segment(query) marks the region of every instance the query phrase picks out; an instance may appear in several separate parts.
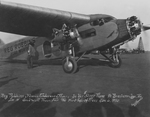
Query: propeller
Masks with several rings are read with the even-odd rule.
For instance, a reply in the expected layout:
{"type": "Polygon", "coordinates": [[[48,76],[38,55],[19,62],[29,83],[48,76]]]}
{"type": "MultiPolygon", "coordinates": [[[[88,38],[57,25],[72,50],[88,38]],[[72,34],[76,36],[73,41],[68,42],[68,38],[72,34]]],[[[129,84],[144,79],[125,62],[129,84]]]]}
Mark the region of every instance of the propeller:
{"type": "Polygon", "coordinates": [[[150,28],[150,26],[148,25],[143,25],[142,28],[143,31],[149,30],[150,28]]]}
{"type": "MultiPolygon", "coordinates": [[[[146,25],[141,22],[140,18],[135,16],[130,16],[132,17],[127,18],[126,23],[127,21],[127,28],[129,31],[131,38],[132,36],[131,40],[133,40],[137,38],[137,36],[143,37],[144,35],[144,38],[148,38],[147,35],[148,37],[147,33],[148,35],[147,31],[150,29],[150,25],[146,25]]],[[[147,43],[149,40],[146,40],[147,43]]]]}
{"type": "Polygon", "coordinates": [[[83,43],[81,39],[80,35],[76,27],[77,25],[76,24],[72,27],[68,27],[65,23],[62,28],[63,32],[66,37],[70,37],[68,38],[72,40],[77,40],[80,46],[81,45],[83,44],[83,43]],[[65,32],[66,30],[66,34],[65,32]]]}
{"type": "MultiPolygon", "coordinates": [[[[147,35],[148,37],[147,33],[148,35],[147,30],[150,30],[150,25],[143,25],[143,23],[141,23],[140,26],[141,30],[141,34],[145,37],[148,38],[147,35]]],[[[141,22],[141,21],[140,20],[140,22],[141,22]]]]}
{"type": "Polygon", "coordinates": [[[148,25],[143,25],[143,24],[139,18],[135,16],[130,16],[132,17],[127,18],[127,27],[130,33],[130,34],[133,38],[134,40],[139,34],[140,36],[141,32],[144,32],[150,29],[150,26],[148,25]]]}
{"type": "Polygon", "coordinates": [[[145,31],[150,29],[150,25],[144,25],[142,22],[140,17],[138,17],[139,23],[140,23],[141,31],[145,31]]]}
{"type": "MultiPolygon", "coordinates": [[[[139,18],[140,22],[141,34],[139,35],[140,37],[139,38],[138,47],[135,49],[139,50],[137,51],[140,52],[140,53],[144,51],[144,44],[143,46],[144,39],[142,43],[142,38],[147,39],[149,38],[148,33],[147,31],[150,30],[150,25],[146,25],[142,23],[141,24],[141,20],[139,18]]],[[[149,43],[149,40],[145,40],[146,43],[149,43]]]]}
{"type": "Polygon", "coordinates": [[[149,38],[147,37],[148,35],[147,30],[150,30],[150,25],[143,25],[142,23],[141,28],[141,32],[142,30],[141,34],[146,38],[149,38]]]}

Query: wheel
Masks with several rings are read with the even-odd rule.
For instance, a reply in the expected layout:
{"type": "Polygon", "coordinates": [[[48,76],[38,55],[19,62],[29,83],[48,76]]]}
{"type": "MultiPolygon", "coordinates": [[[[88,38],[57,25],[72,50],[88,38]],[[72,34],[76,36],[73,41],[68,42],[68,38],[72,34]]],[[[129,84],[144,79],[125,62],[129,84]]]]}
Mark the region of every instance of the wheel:
{"type": "Polygon", "coordinates": [[[63,70],[67,73],[75,73],[77,70],[77,63],[74,58],[68,57],[68,61],[67,63],[67,59],[63,60],[62,67],[63,65],[63,70]]]}
{"type": "Polygon", "coordinates": [[[114,68],[119,68],[121,66],[122,62],[120,56],[117,55],[115,56],[116,55],[110,57],[110,59],[111,59],[115,62],[110,62],[110,64],[109,65],[114,68]]]}

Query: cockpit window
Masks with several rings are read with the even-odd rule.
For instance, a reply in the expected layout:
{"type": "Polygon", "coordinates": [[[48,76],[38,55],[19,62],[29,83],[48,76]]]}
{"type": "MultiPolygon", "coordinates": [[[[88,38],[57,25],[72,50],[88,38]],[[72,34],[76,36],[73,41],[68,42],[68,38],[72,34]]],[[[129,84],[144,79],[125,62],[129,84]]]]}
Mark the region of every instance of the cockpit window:
{"type": "Polygon", "coordinates": [[[96,26],[97,25],[101,26],[105,23],[104,19],[96,19],[98,20],[95,20],[89,24],[91,24],[91,26],[96,26]]]}
{"type": "Polygon", "coordinates": [[[91,22],[90,25],[92,26],[96,26],[97,25],[101,26],[105,23],[106,23],[114,19],[111,17],[106,17],[104,18],[98,19],[91,22]]]}
{"type": "Polygon", "coordinates": [[[114,19],[115,18],[109,17],[104,18],[104,21],[107,22],[108,22],[114,19]]]}

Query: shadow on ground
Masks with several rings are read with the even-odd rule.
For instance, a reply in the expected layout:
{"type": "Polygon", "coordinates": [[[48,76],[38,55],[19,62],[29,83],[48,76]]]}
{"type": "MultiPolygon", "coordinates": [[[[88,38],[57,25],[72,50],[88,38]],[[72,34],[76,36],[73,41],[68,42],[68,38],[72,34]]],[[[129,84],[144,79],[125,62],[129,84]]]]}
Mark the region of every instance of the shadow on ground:
{"type": "MultiPolygon", "coordinates": [[[[85,58],[87,59],[82,59],[78,61],[78,64],[79,68],[80,68],[88,66],[108,66],[109,62],[108,61],[95,59],[96,58],[89,59],[85,58]]],[[[41,60],[35,61],[34,62],[35,67],[45,65],[62,65],[62,59],[49,59],[45,60],[41,60]]],[[[26,60],[13,60],[8,62],[12,63],[16,63],[25,64],[27,63],[26,60]]]]}
{"type": "MultiPolygon", "coordinates": [[[[94,97],[93,99],[98,101],[96,102],[90,102],[84,103],[80,106],[78,106],[75,110],[71,112],[71,116],[74,117],[126,117],[123,112],[121,108],[113,103],[111,98],[108,98],[106,95],[105,98],[103,101],[104,102],[99,102],[100,100],[100,98],[94,97]]],[[[137,117],[141,116],[141,114],[137,107],[133,106],[129,106],[128,111],[128,117],[137,117]]]]}
{"type": "MultiPolygon", "coordinates": [[[[8,99],[1,99],[0,97],[0,117],[56,117],[57,110],[55,105],[54,107],[51,102],[38,101],[34,101],[38,98],[34,97],[30,97],[31,98],[29,99],[33,101],[27,101],[29,98],[29,96],[26,100],[23,98],[18,101],[15,102],[9,106],[3,109],[2,109],[6,103],[10,103],[8,101],[8,99]]],[[[133,106],[129,106],[127,115],[124,115],[124,114],[121,108],[113,103],[112,99],[107,96],[105,96],[102,102],[100,101],[102,98],[95,97],[92,99],[96,101],[93,102],[89,101],[91,102],[84,103],[77,107],[73,111],[68,113],[69,114],[73,117],[125,117],[128,115],[128,117],[142,117],[140,112],[137,107],[133,106]]],[[[41,89],[37,89],[33,91],[32,90],[31,95],[34,96],[40,94],[41,89]]],[[[60,93],[57,92],[55,92],[50,95],[53,97],[49,97],[45,99],[47,100],[51,100],[60,93]]]]}
{"type": "MultiPolygon", "coordinates": [[[[1,113],[0,111],[0,116],[5,117],[54,117],[56,113],[56,107],[52,106],[51,102],[46,102],[39,100],[41,101],[37,101],[37,97],[35,97],[24,96],[24,98],[19,99],[21,100],[16,101],[15,100],[13,104],[12,104],[6,108],[2,109],[1,113]]],[[[31,95],[33,96],[38,95],[40,93],[41,89],[38,89],[33,91],[32,90],[31,95]]],[[[9,99],[0,99],[1,108],[3,107],[5,103],[9,103],[8,100],[9,99]]],[[[53,93],[50,95],[57,95],[57,93],[53,93]]]]}
{"type": "Polygon", "coordinates": [[[18,79],[19,78],[16,78],[6,79],[8,77],[4,77],[0,78],[0,87],[2,87],[4,85],[8,84],[10,81],[18,79]],[[5,78],[6,80],[4,80],[5,78]]]}

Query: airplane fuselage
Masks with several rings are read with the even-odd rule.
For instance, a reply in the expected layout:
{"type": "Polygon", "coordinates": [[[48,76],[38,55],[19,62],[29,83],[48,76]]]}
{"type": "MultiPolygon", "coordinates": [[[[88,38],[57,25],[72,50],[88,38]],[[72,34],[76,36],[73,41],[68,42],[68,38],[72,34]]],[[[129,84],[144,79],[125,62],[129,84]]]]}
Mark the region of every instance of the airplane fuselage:
{"type": "MultiPolygon", "coordinates": [[[[40,44],[43,44],[43,52],[45,57],[51,57],[52,54],[57,57],[64,58],[62,64],[63,64],[63,68],[66,73],[75,73],[77,70],[77,62],[84,54],[89,53],[94,50],[104,51],[108,49],[111,50],[111,55],[112,56],[108,57],[101,52],[104,57],[108,59],[112,67],[116,67],[117,68],[121,66],[121,60],[118,55],[117,51],[120,45],[124,44],[126,42],[134,39],[140,34],[142,29],[146,30],[150,29],[150,27],[143,26],[139,19],[135,16],[130,17],[126,19],[117,19],[112,16],[104,14],[94,14],[88,15],[70,12],[58,10],[27,5],[16,3],[5,2],[1,1],[0,4],[0,31],[17,34],[29,36],[44,37],[49,38],[49,40],[45,40],[38,38],[34,40],[42,40],[40,44]],[[78,58],[76,61],[76,56],[78,58]]],[[[27,38],[26,41],[22,41],[18,42],[12,46],[11,44],[7,46],[3,49],[1,54],[7,55],[7,58],[12,58],[16,56],[20,53],[25,52],[27,48],[27,38]]]]}
{"type": "MultiPolygon", "coordinates": [[[[4,59],[4,60],[7,59],[9,60],[19,56],[20,55],[24,54],[22,53],[27,53],[28,47],[29,42],[34,40],[35,42],[35,49],[39,46],[46,40],[47,40],[47,38],[41,37],[27,37],[20,39],[9,43],[4,45],[5,46],[1,46],[0,49],[0,56],[1,60],[4,59]]],[[[25,57],[24,59],[26,59],[25,57]]]]}
{"type": "Polygon", "coordinates": [[[78,53],[86,51],[89,51],[97,49],[104,50],[126,40],[130,38],[130,36],[128,32],[126,24],[126,20],[115,20],[103,24],[103,25],[92,25],[90,24],[92,23],[86,24],[78,28],[79,32],[81,36],[82,41],[82,45],[78,46],[78,53]]]}
{"type": "MultiPolygon", "coordinates": [[[[95,15],[95,16],[92,21],[81,26],[77,28],[78,34],[78,36],[72,38],[68,36],[69,34],[69,32],[67,36],[66,37],[63,31],[64,30],[58,30],[58,31],[54,38],[51,42],[46,42],[46,44],[43,44],[44,52],[48,55],[51,53],[55,54],[53,55],[59,57],[63,56],[62,57],[67,55],[67,51],[69,50],[67,41],[73,40],[71,43],[74,48],[75,52],[76,55],[86,52],[90,52],[94,50],[104,51],[108,49],[112,48],[115,46],[119,47],[119,46],[123,44],[127,41],[131,40],[137,36],[137,35],[133,33],[137,33],[136,30],[137,32],[139,28],[138,26],[137,30],[134,26],[130,27],[129,22],[131,21],[128,19],[110,19],[108,22],[107,20],[105,21],[101,19],[99,19],[99,15],[95,15]],[[131,31],[131,27],[132,28],[135,28],[135,30],[131,31]],[[53,43],[53,47],[51,47],[51,43],[53,43]]],[[[71,32],[70,34],[74,33],[75,36],[75,32],[71,32]]]]}

